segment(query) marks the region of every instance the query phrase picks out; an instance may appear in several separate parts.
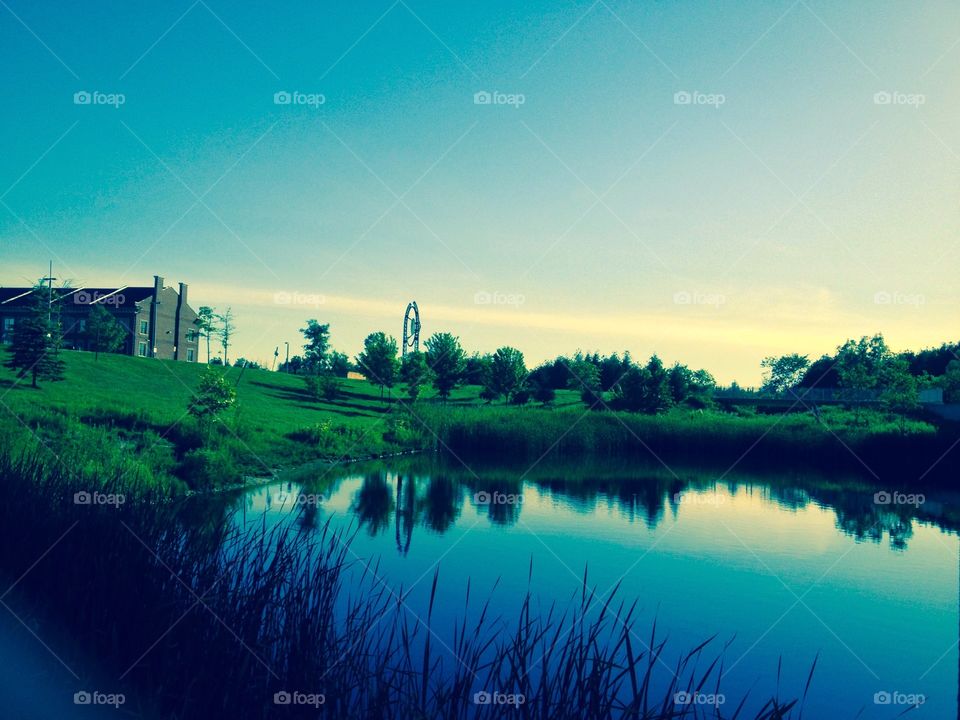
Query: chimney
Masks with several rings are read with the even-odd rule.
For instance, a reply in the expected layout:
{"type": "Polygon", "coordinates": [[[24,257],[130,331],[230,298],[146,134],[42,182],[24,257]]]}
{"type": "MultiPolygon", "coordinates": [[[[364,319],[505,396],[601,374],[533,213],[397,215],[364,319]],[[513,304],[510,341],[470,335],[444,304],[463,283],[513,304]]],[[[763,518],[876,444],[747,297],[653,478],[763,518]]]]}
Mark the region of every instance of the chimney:
{"type": "Polygon", "coordinates": [[[150,326],[149,337],[152,350],[151,354],[152,358],[157,356],[157,334],[158,306],[160,302],[160,298],[164,285],[164,277],[155,274],[154,279],[154,286],[153,299],[151,303],[150,326]]]}
{"type": "Polygon", "coordinates": [[[181,332],[186,332],[186,328],[182,328],[182,309],[187,303],[187,296],[188,288],[186,283],[179,282],[179,295],[177,303],[175,319],[175,324],[174,359],[180,360],[180,354],[181,338],[186,338],[181,332]]]}

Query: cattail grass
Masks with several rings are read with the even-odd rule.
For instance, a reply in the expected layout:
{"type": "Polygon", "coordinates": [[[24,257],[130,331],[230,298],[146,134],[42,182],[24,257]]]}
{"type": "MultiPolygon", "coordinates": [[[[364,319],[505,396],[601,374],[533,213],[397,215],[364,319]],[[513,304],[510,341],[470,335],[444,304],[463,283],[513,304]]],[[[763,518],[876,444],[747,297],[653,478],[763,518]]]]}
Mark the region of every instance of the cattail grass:
{"type": "Polygon", "coordinates": [[[854,424],[852,414],[835,408],[824,423],[805,412],[777,415],[728,413],[677,409],[660,415],[578,409],[523,408],[496,406],[475,408],[428,406],[417,409],[417,422],[434,438],[436,447],[464,457],[536,459],[548,454],[551,458],[600,457],[641,457],[740,465],[757,468],[787,467],[864,473],[864,463],[880,476],[899,479],[924,475],[926,481],[951,479],[960,466],[960,456],[947,452],[957,442],[958,428],[948,423],[938,427],[915,422],[905,434],[895,420],[876,412],[860,424],[854,424]]]}

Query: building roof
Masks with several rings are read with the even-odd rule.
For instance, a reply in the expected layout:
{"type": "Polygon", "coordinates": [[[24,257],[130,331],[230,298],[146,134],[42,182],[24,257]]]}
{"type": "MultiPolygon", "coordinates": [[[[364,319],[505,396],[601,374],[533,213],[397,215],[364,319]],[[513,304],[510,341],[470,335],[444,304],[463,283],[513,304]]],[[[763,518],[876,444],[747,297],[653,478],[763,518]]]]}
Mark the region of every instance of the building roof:
{"type": "MultiPolygon", "coordinates": [[[[118,288],[93,288],[89,287],[71,288],[53,288],[54,301],[60,301],[65,304],[88,305],[99,303],[108,304],[114,307],[133,304],[153,298],[154,289],[152,286],[126,286],[118,288]]],[[[20,307],[30,304],[33,287],[0,287],[0,313],[4,307],[20,307]]]]}

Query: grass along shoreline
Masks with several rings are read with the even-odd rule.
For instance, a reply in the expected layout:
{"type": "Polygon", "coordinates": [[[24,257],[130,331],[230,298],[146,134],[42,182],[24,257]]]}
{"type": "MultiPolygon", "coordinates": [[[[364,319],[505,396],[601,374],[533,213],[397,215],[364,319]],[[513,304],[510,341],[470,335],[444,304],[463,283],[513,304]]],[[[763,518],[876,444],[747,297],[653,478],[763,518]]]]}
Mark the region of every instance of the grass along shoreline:
{"type": "Polygon", "coordinates": [[[793,466],[857,474],[869,480],[895,480],[904,484],[954,482],[960,463],[960,453],[949,452],[958,441],[957,429],[914,420],[907,423],[904,433],[898,420],[877,412],[862,412],[858,422],[854,413],[840,408],[823,408],[820,422],[807,412],[786,415],[742,414],[677,410],[654,416],[614,412],[589,412],[568,409],[540,413],[536,409],[492,408],[429,408],[419,415],[441,439],[444,447],[465,458],[484,456],[533,459],[548,455],[558,458],[622,456],[706,464],[720,468],[735,464],[751,468],[781,468],[793,466]]]}
{"type": "Polygon", "coordinates": [[[822,409],[820,422],[806,411],[772,416],[747,410],[736,411],[675,409],[659,415],[587,410],[574,391],[561,391],[551,407],[485,404],[476,385],[458,388],[447,403],[429,396],[412,405],[397,399],[380,400],[379,388],[363,380],[340,380],[341,395],[331,402],[310,397],[301,376],[225,367],[224,378],[236,388],[237,403],[205,434],[186,412],[205,365],[102,355],[98,361],[89,353],[63,352],[67,379],[34,390],[5,370],[0,371],[0,442],[15,451],[45,451],[59,458],[92,488],[107,478],[121,478],[131,487],[151,487],[168,496],[240,485],[245,477],[266,478],[318,461],[338,462],[395,456],[425,450],[448,450],[458,455],[529,461],[547,453],[567,460],[587,456],[660,457],[665,463],[682,460],[720,465],[742,462],[747,466],[794,465],[856,472],[904,483],[939,482],[957,473],[957,453],[946,452],[958,438],[957,427],[912,419],[905,422],[877,411],[853,412],[834,407],[822,409]]]}

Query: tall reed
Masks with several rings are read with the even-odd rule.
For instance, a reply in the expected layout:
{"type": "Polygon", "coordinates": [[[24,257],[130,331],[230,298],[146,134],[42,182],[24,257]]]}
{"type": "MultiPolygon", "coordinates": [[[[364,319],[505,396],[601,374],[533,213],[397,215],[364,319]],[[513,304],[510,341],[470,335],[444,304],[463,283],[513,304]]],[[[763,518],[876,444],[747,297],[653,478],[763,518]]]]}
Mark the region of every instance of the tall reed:
{"type": "MultiPolygon", "coordinates": [[[[118,678],[116,687],[145,717],[255,719],[281,717],[382,718],[500,718],[507,711],[521,718],[701,718],[703,711],[675,701],[679,692],[718,692],[723,650],[708,640],[670,665],[655,628],[641,634],[636,624],[636,604],[596,595],[585,576],[577,600],[567,609],[536,611],[532,593],[520,598],[515,618],[491,617],[488,604],[475,602],[468,585],[463,609],[452,627],[440,627],[433,614],[440,574],[435,574],[428,606],[416,614],[407,607],[408,594],[381,581],[377,566],[367,566],[349,551],[350,536],[326,526],[307,534],[295,522],[272,528],[260,523],[245,527],[226,515],[209,513],[204,506],[162,504],[116,477],[102,479],[100,493],[128,493],[122,506],[73,504],[74,493],[83,491],[67,465],[40,457],[0,453],[0,473],[6,493],[0,508],[0,570],[18,581],[16,597],[38,609],[44,635],[56,637],[58,629],[74,640],[56,647],[61,656],[84,675],[93,658],[100,671],[118,678]],[[276,705],[286,691],[325,701],[311,705],[276,705]],[[481,693],[524,698],[524,703],[506,708],[481,693]]],[[[750,717],[781,718],[798,714],[796,703],[771,699],[750,717]]],[[[732,702],[730,718],[743,712],[732,702]]]]}
{"type": "Polygon", "coordinates": [[[462,408],[425,405],[416,409],[417,422],[435,439],[436,447],[461,455],[494,458],[536,458],[549,454],[551,458],[623,456],[711,463],[736,463],[754,467],[789,466],[864,472],[864,464],[879,477],[914,480],[925,474],[927,481],[951,479],[960,465],[960,455],[947,452],[957,441],[957,428],[917,425],[916,432],[903,434],[895,423],[877,420],[872,425],[824,424],[805,414],[739,416],[726,413],[679,410],[655,416],[623,412],[501,407],[462,408]]]}

